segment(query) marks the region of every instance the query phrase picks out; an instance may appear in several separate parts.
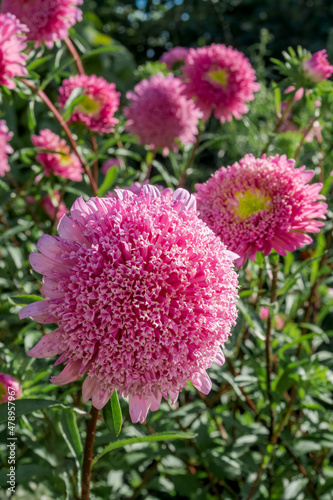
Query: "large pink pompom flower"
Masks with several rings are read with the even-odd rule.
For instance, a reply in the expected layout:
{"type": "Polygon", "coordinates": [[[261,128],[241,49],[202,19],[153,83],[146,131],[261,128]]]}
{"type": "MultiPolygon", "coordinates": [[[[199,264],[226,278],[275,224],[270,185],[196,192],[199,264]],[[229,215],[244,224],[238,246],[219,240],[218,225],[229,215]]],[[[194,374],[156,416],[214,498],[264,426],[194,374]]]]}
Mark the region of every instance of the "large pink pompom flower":
{"type": "Polygon", "coordinates": [[[0,373],[0,404],[5,402],[12,401],[20,397],[22,393],[22,390],[19,382],[15,378],[8,374],[0,373]]]}
{"type": "Polygon", "coordinates": [[[25,67],[27,56],[23,51],[26,49],[26,37],[25,33],[30,30],[24,25],[12,14],[0,14],[0,84],[11,89],[15,88],[16,84],[12,79],[17,76],[23,76],[27,74],[27,71],[25,67]]]}
{"type": "Polygon", "coordinates": [[[184,144],[195,142],[195,137],[198,132],[198,121],[201,115],[192,101],[187,99],[183,94],[184,90],[184,86],[181,80],[170,74],[166,76],[159,74],[141,82],[134,87],[134,92],[128,92],[127,97],[130,102],[129,108],[125,108],[124,112],[127,117],[126,129],[130,131],[133,135],[138,135],[140,144],[148,145],[153,149],[162,148],[164,156],[168,154],[169,150],[178,151],[179,147],[177,140],[184,144]]]}
{"type": "Polygon", "coordinates": [[[322,50],[313,54],[310,59],[306,60],[303,64],[303,68],[305,72],[312,82],[317,83],[325,80],[329,78],[333,73],[333,66],[329,62],[327,58],[326,50],[322,50]]]}
{"type": "Polygon", "coordinates": [[[61,354],[56,364],[65,362],[66,366],[60,375],[51,378],[53,383],[62,385],[78,379],[87,373],[83,386],[83,401],[92,398],[92,404],[99,409],[105,405],[115,389],[123,396],[129,396],[129,406],[132,422],[144,421],[149,410],[158,410],[162,397],[176,401],[179,393],[189,379],[197,389],[206,394],[211,390],[211,382],[206,372],[213,362],[222,365],[224,360],[221,348],[227,340],[236,317],[237,277],[231,260],[235,257],[197,216],[195,200],[187,191],[179,189],[172,195],[160,196],[159,190],[152,186],[145,186],[139,195],[118,189],[118,198],[92,198],[86,203],[80,197],[74,204],[68,217],[64,215],[58,226],[59,237],[44,235],[36,245],[40,253],[31,253],[30,260],[32,267],[43,276],[43,293],[47,299],[27,306],[20,311],[20,318],[31,317],[40,323],[59,323],[57,329],[43,337],[29,353],[32,357],[42,358],[61,354]]]}
{"type": "Polygon", "coordinates": [[[9,132],[6,122],[4,120],[0,120],[0,177],[4,177],[5,173],[10,171],[10,167],[8,163],[8,154],[13,153],[13,149],[9,143],[14,133],[9,132]]]}
{"type": "Polygon", "coordinates": [[[314,171],[306,170],[304,166],[295,170],[295,160],[288,160],[286,156],[267,157],[263,155],[261,159],[256,159],[252,154],[248,154],[237,163],[226,168],[222,167],[205,183],[195,185],[198,192],[196,197],[201,217],[214,232],[219,236],[229,249],[237,253],[240,257],[236,262],[240,268],[248,258],[254,261],[256,257],[256,252],[260,251],[267,255],[274,249],[279,254],[285,256],[287,251],[293,251],[302,245],[311,243],[313,239],[305,233],[318,232],[324,223],[313,219],[318,218],[325,219],[326,203],[316,201],[325,197],[319,194],[322,187],[321,183],[307,184],[314,177],[314,171]]]}
{"type": "Polygon", "coordinates": [[[70,149],[65,140],[60,137],[48,129],[40,130],[39,136],[32,136],[32,141],[35,147],[46,149],[55,152],[46,152],[40,151],[36,156],[36,160],[44,167],[45,175],[48,176],[52,173],[75,181],[81,181],[82,177],[83,169],[80,161],[74,153],[70,153],[70,149]]]}
{"type": "Polygon", "coordinates": [[[195,103],[203,113],[205,121],[213,113],[222,122],[231,121],[233,117],[240,120],[241,116],[249,111],[245,103],[254,99],[254,92],[258,91],[260,86],[256,81],[255,71],[250,64],[248,59],[240,52],[231,47],[220,44],[213,44],[209,46],[190,50],[183,68],[186,95],[190,98],[195,98],[195,103]]]}
{"type": "Polygon", "coordinates": [[[95,131],[101,134],[113,132],[114,126],[118,123],[118,119],[114,118],[114,114],[118,110],[120,99],[120,93],[116,91],[115,83],[108,83],[104,78],[93,75],[89,76],[85,75],[78,75],[63,81],[62,86],[59,90],[60,94],[59,99],[59,104],[61,109],[64,107],[73,90],[80,88],[84,89],[83,93],[84,97],[82,101],[76,106],[69,120],[69,123],[77,122],[81,122],[87,126],[91,131],[95,131]]]}
{"type": "Polygon", "coordinates": [[[28,41],[36,41],[36,46],[40,46],[43,40],[48,48],[52,48],[55,41],[64,39],[68,34],[68,29],[82,19],[82,11],[76,6],[82,4],[84,0],[2,0],[1,7],[1,12],[9,12],[13,14],[29,28],[28,41]]]}
{"type": "Polygon", "coordinates": [[[163,54],[162,55],[160,59],[161,62],[164,62],[169,70],[173,70],[177,69],[183,65],[184,64],[189,51],[189,49],[184,47],[178,46],[169,50],[163,54]]]}

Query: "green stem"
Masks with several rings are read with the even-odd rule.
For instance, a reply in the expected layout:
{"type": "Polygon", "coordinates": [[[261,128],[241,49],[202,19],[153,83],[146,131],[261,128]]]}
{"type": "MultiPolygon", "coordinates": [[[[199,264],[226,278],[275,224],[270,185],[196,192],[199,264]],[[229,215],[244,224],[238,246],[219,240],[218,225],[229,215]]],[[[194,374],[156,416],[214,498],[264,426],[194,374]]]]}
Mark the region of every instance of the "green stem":
{"type": "Polygon", "coordinates": [[[196,141],[192,149],[191,154],[185,168],[181,174],[178,187],[180,188],[184,188],[186,184],[187,176],[189,168],[191,167],[194,161],[196,154],[204,128],[200,130],[199,130],[196,141]]]}

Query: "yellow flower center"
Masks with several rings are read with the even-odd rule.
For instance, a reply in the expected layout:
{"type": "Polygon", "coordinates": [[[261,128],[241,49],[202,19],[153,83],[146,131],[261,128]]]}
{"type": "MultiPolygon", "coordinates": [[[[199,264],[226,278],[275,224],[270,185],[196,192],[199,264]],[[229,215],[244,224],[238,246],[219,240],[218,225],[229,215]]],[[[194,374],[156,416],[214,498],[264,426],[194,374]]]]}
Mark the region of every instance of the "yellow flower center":
{"type": "Polygon", "coordinates": [[[212,69],[206,73],[206,80],[210,82],[211,83],[224,87],[227,85],[228,81],[228,73],[226,70],[220,69],[212,69]]]}
{"type": "Polygon", "coordinates": [[[72,160],[70,155],[68,155],[66,148],[61,148],[60,147],[59,152],[63,154],[60,155],[60,164],[65,165],[66,165],[70,164],[72,160]]]}
{"type": "Polygon", "coordinates": [[[235,210],[239,218],[243,220],[247,218],[253,214],[260,211],[269,209],[271,204],[271,199],[263,194],[259,189],[250,189],[243,192],[240,191],[235,193],[235,198],[239,204],[235,206],[235,210]]]}
{"type": "Polygon", "coordinates": [[[100,111],[101,107],[101,102],[97,101],[92,98],[88,96],[85,96],[83,100],[76,106],[76,110],[90,115],[95,115],[100,111]]]}

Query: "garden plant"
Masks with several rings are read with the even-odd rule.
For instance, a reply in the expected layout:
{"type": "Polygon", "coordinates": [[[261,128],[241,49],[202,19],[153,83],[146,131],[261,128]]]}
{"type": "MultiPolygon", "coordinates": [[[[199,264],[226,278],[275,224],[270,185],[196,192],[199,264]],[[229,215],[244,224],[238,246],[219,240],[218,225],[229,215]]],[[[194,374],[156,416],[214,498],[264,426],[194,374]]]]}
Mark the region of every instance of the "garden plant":
{"type": "MultiPolygon", "coordinates": [[[[255,43],[245,50],[243,38],[231,44],[225,21],[229,11],[214,0],[209,4],[225,29],[225,40],[205,31],[197,38],[167,42],[171,33],[140,40],[135,60],[133,35],[144,20],[156,26],[183,5],[183,1],[122,3],[75,0],[1,0],[0,9],[0,499],[134,500],[333,499],[332,339],[333,335],[332,167],[333,153],[333,61],[327,47],[284,46],[270,55],[271,33],[262,27],[255,43]]],[[[191,16],[183,10],[180,18],[185,21],[191,16]]]]}

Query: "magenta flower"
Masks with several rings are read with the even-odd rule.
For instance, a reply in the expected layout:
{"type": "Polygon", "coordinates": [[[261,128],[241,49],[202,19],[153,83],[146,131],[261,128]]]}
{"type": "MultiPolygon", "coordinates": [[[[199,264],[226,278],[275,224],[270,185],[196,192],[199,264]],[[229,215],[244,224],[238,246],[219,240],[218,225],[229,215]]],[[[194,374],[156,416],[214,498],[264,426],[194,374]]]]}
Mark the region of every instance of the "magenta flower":
{"type": "Polygon", "coordinates": [[[86,203],[80,197],[73,205],[70,215],[62,218],[58,227],[59,237],[44,235],[36,245],[40,253],[31,253],[30,260],[32,267],[43,276],[43,293],[47,299],[27,306],[20,311],[20,318],[31,317],[40,323],[58,323],[58,328],[43,337],[28,355],[42,358],[61,354],[56,364],[65,362],[66,366],[60,375],[51,378],[53,383],[62,385],[78,379],[87,373],[83,386],[83,402],[92,398],[92,404],[99,409],[105,405],[115,389],[123,396],[129,396],[130,415],[133,422],[144,421],[149,410],[158,410],[162,397],[170,397],[173,404],[189,379],[199,391],[207,394],[211,388],[211,382],[206,372],[213,362],[222,365],[225,359],[220,348],[227,340],[236,317],[237,278],[232,262],[234,256],[197,216],[195,200],[187,191],[179,189],[171,196],[160,196],[158,189],[152,186],[145,186],[138,196],[123,190],[117,190],[118,198],[92,198],[86,203]]]}
{"type": "Polygon", "coordinates": [[[82,75],[78,75],[65,80],[59,90],[60,94],[59,99],[59,105],[62,110],[74,89],[80,88],[84,89],[84,99],[75,107],[74,111],[69,120],[69,123],[77,122],[81,122],[87,126],[91,131],[95,131],[101,134],[112,132],[118,121],[113,114],[118,110],[120,98],[120,93],[116,91],[115,83],[109,83],[102,77],[82,75]]]}
{"type": "Polygon", "coordinates": [[[36,155],[36,159],[44,168],[45,175],[49,176],[51,172],[56,175],[76,181],[81,181],[82,177],[83,169],[79,160],[74,153],[70,153],[70,149],[65,140],[61,138],[48,129],[40,130],[40,136],[32,135],[32,141],[35,147],[53,151],[55,152],[45,152],[41,151],[36,155]]]}
{"type": "Polygon", "coordinates": [[[40,46],[43,40],[48,48],[52,48],[55,41],[64,39],[68,34],[68,29],[82,19],[82,11],[76,6],[82,4],[84,0],[2,0],[1,7],[1,12],[9,13],[13,14],[29,28],[28,41],[36,41],[36,46],[40,46]]]}
{"type": "Polygon", "coordinates": [[[327,57],[326,50],[322,50],[313,54],[310,59],[306,60],[303,64],[303,68],[306,74],[312,82],[317,83],[323,81],[327,79],[332,75],[333,71],[333,66],[328,62],[327,57]]]}
{"type": "Polygon", "coordinates": [[[105,175],[107,174],[108,170],[114,166],[121,166],[120,159],[116,158],[110,158],[102,165],[101,172],[105,175]]]}
{"type": "Polygon", "coordinates": [[[134,92],[128,92],[127,97],[130,102],[130,106],[123,111],[128,119],[126,128],[131,134],[139,136],[139,143],[147,145],[152,149],[162,148],[164,156],[168,154],[170,149],[176,152],[179,148],[177,140],[184,144],[195,142],[195,137],[198,132],[198,121],[202,114],[196,108],[193,102],[187,99],[183,94],[184,90],[184,86],[181,80],[170,74],[166,76],[159,74],[141,82],[134,88],[134,92]]]}
{"type": "Polygon", "coordinates": [[[189,49],[184,47],[178,46],[171,49],[166,52],[161,56],[160,61],[166,64],[167,68],[170,70],[174,70],[179,68],[184,64],[189,51],[189,49]]]}
{"type": "Polygon", "coordinates": [[[326,203],[316,201],[325,197],[319,194],[322,187],[321,183],[309,184],[314,175],[314,171],[306,170],[304,166],[295,170],[295,161],[287,159],[286,155],[256,159],[252,154],[248,154],[237,163],[228,168],[221,167],[205,184],[196,184],[198,207],[201,217],[214,232],[219,236],[229,249],[237,253],[240,257],[236,262],[240,268],[248,258],[255,262],[257,250],[267,255],[274,249],[279,254],[285,256],[287,251],[293,251],[302,245],[312,243],[312,238],[304,233],[317,233],[324,224],[314,218],[325,219],[326,203]]]}
{"type": "Polygon", "coordinates": [[[15,400],[21,396],[22,392],[21,387],[19,383],[15,378],[8,374],[0,373],[0,404],[15,400]]]}
{"type": "Polygon", "coordinates": [[[40,204],[44,210],[51,220],[55,219],[60,220],[64,214],[68,212],[67,208],[63,201],[60,201],[60,193],[58,190],[54,190],[51,196],[48,194],[40,200],[40,204]]]}
{"type": "Polygon", "coordinates": [[[17,76],[23,76],[27,74],[27,71],[25,67],[27,55],[22,52],[26,49],[26,37],[25,33],[29,31],[27,27],[21,23],[19,21],[16,17],[11,14],[0,14],[0,84],[11,89],[15,88],[16,84],[12,79],[17,76]]]}
{"type": "Polygon", "coordinates": [[[254,92],[258,91],[260,86],[256,81],[255,72],[247,59],[241,52],[221,44],[213,44],[209,46],[190,50],[183,68],[186,95],[190,98],[194,98],[197,106],[203,113],[204,119],[207,120],[212,113],[222,122],[231,121],[233,117],[239,119],[249,110],[245,103],[254,99],[254,92]]]}
{"type": "Polygon", "coordinates": [[[10,171],[10,167],[8,163],[8,154],[13,153],[13,149],[9,143],[14,133],[9,132],[6,122],[4,120],[0,120],[0,177],[4,177],[6,172],[10,171]]]}

